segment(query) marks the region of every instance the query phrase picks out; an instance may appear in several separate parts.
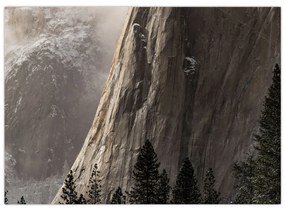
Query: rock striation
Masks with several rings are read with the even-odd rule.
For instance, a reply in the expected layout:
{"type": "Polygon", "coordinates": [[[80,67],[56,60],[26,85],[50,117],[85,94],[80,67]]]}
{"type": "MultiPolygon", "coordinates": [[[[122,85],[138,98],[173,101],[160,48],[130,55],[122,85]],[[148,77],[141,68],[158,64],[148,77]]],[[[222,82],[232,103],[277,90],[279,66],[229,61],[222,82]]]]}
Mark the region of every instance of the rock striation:
{"type": "MultiPolygon", "coordinates": [[[[280,62],[280,8],[132,8],[129,12],[116,50],[108,79],[104,89],[94,121],[79,154],[72,167],[75,175],[76,183],[79,193],[85,194],[86,186],[94,164],[98,164],[102,177],[102,189],[106,202],[110,201],[111,193],[119,186],[128,191],[132,182],[131,177],[134,164],[140,147],[146,139],[150,139],[154,146],[162,167],[166,169],[173,184],[179,170],[182,160],[189,155],[201,185],[206,170],[210,167],[214,170],[219,190],[225,198],[232,189],[231,164],[236,160],[242,159],[252,144],[252,136],[257,129],[258,119],[264,97],[271,83],[272,71],[274,64],[280,62]]],[[[52,202],[57,204],[60,200],[61,189],[52,202]]]]}

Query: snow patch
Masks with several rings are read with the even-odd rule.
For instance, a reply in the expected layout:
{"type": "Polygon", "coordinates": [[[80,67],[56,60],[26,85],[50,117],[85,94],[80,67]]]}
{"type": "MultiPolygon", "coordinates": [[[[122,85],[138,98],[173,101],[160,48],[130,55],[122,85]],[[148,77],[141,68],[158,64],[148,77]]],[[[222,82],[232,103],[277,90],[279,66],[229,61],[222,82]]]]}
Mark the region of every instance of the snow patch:
{"type": "Polygon", "coordinates": [[[142,42],[146,43],[147,41],[147,40],[144,34],[142,33],[140,33],[140,36],[139,36],[142,42]]]}
{"type": "Polygon", "coordinates": [[[195,73],[196,69],[197,61],[193,58],[195,57],[185,57],[185,59],[184,66],[185,64],[184,72],[186,75],[193,74],[195,73]]]}
{"type": "Polygon", "coordinates": [[[137,27],[135,26],[140,27],[142,26],[137,23],[135,23],[134,22],[133,27],[137,27]]]}
{"type": "Polygon", "coordinates": [[[18,151],[24,153],[25,153],[27,152],[23,149],[19,148],[18,151]]]}
{"type": "Polygon", "coordinates": [[[21,104],[22,100],[22,96],[21,95],[17,101],[14,111],[15,114],[17,112],[19,107],[21,104]]]}

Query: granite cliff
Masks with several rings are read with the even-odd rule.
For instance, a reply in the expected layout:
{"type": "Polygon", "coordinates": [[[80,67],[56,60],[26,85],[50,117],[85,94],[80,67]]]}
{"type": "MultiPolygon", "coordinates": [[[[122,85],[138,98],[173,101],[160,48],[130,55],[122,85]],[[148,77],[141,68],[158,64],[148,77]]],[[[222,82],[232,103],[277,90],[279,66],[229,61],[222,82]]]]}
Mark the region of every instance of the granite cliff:
{"type": "MultiPolygon", "coordinates": [[[[117,186],[121,186],[125,190],[130,189],[132,171],[139,149],[146,139],[150,139],[154,146],[162,167],[166,169],[173,183],[181,165],[181,161],[188,155],[191,159],[200,183],[208,167],[212,167],[216,176],[217,186],[223,197],[227,197],[232,189],[231,165],[234,161],[242,159],[252,144],[252,136],[257,129],[257,123],[264,98],[271,83],[273,65],[280,62],[280,8],[132,8],[129,12],[115,53],[107,82],[103,91],[99,106],[93,123],[80,152],[71,169],[74,171],[78,192],[84,194],[93,165],[97,163],[100,169],[102,177],[102,190],[104,194],[104,199],[108,202],[110,198],[110,192],[114,191],[117,186]]],[[[61,189],[52,202],[57,204],[60,199],[61,189]]]]}

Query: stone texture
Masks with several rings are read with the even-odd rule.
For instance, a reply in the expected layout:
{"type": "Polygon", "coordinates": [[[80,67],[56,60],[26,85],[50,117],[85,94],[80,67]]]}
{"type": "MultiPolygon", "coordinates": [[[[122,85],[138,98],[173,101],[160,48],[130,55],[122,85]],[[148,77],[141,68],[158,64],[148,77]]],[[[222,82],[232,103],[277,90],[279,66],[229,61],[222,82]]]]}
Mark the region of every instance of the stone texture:
{"type": "MultiPolygon", "coordinates": [[[[93,165],[97,162],[102,176],[104,199],[108,202],[110,198],[110,192],[115,190],[117,186],[121,186],[125,190],[129,190],[132,181],[131,176],[134,163],[140,147],[146,139],[150,139],[154,146],[161,163],[161,168],[165,168],[170,176],[173,183],[179,170],[182,160],[189,155],[201,184],[203,176],[208,167],[212,167],[215,173],[218,187],[224,197],[228,195],[232,189],[231,166],[234,160],[242,159],[252,143],[252,136],[257,127],[257,122],[264,97],[271,82],[271,75],[274,64],[280,60],[280,9],[276,8],[134,8],[129,11],[114,57],[108,80],[104,89],[95,119],[79,154],[72,167],[75,174],[76,183],[79,193],[85,194],[88,181],[93,165]],[[192,56],[195,61],[189,61],[192,56]]],[[[53,203],[58,203],[60,199],[61,189],[53,201],[53,203]]]]}

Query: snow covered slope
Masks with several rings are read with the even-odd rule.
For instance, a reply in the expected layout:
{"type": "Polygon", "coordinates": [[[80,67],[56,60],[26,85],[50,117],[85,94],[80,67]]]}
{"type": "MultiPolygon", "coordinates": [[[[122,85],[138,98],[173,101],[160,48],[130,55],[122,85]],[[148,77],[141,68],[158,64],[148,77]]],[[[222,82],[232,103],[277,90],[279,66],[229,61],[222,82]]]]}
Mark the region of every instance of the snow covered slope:
{"type": "MultiPolygon", "coordinates": [[[[16,176],[25,179],[31,178],[36,179],[41,179],[58,174],[61,174],[65,160],[70,165],[74,160],[81,147],[95,114],[102,88],[107,76],[116,40],[119,33],[126,9],[116,10],[115,26],[106,26],[102,20],[102,8],[6,8],[5,13],[5,151],[14,158],[15,162],[14,168],[16,172],[16,176]],[[110,35],[106,36],[109,31],[110,35]]],[[[111,13],[112,9],[108,8],[104,12],[111,13]]]]}

